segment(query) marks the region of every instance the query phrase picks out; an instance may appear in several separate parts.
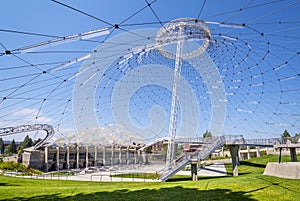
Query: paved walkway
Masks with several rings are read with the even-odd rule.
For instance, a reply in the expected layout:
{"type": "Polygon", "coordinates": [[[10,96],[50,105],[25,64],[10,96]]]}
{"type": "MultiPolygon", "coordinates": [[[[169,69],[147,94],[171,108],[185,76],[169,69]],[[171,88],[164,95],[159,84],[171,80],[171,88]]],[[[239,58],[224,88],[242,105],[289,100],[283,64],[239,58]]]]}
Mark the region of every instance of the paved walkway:
{"type": "MultiPolygon", "coordinates": [[[[154,162],[150,164],[152,165],[130,165],[114,166],[109,169],[105,171],[99,171],[92,173],[81,174],[77,174],[72,176],[62,175],[56,175],[26,176],[20,176],[24,178],[46,179],[65,180],[84,181],[107,182],[160,182],[160,180],[155,179],[151,179],[137,178],[137,175],[141,173],[154,173],[154,174],[159,170],[165,167],[165,163],[158,162],[154,162]],[[132,178],[114,177],[114,175],[119,175],[122,174],[132,174],[132,178]]],[[[80,170],[75,171],[80,173],[80,170]]]]}
{"type": "Polygon", "coordinates": [[[224,163],[214,163],[214,164],[207,166],[206,165],[203,169],[202,167],[198,173],[198,176],[226,176],[227,174],[226,167],[225,169],[224,163]]]}
{"type": "Polygon", "coordinates": [[[137,178],[137,174],[131,174],[133,175],[129,178],[118,177],[114,177],[114,175],[123,174],[126,172],[96,172],[98,173],[84,174],[74,175],[70,176],[64,175],[55,175],[51,176],[49,175],[29,176],[17,176],[19,177],[26,178],[39,179],[64,180],[83,181],[103,182],[160,182],[159,180],[153,179],[154,180],[150,179],[137,178]]]}
{"type": "MultiPolygon", "coordinates": [[[[89,174],[79,174],[72,176],[68,176],[64,175],[56,176],[45,175],[39,176],[22,176],[25,178],[48,179],[65,180],[85,181],[104,182],[161,182],[155,179],[150,179],[136,178],[138,173],[155,173],[159,170],[166,166],[164,163],[153,163],[150,165],[146,165],[124,166],[114,166],[114,171],[101,171],[89,174]],[[132,177],[130,178],[114,177],[114,175],[123,174],[127,173],[131,173],[132,177]]],[[[200,168],[198,172],[198,176],[226,176],[227,174],[225,167],[223,162],[219,162],[212,164],[203,168],[200,168]]],[[[181,175],[189,175],[192,173],[189,171],[180,171],[176,174],[181,175]]]]}
{"type": "MultiPolygon", "coordinates": [[[[211,164],[211,165],[200,168],[199,167],[198,176],[213,176],[211,177],[226,176],[227,174],[227,172],[223,162],[218,162],[211,164]]],[[[182,175],[191,175],[191,172],[189,171],[181,171],[177,174],[182,175]]]]}

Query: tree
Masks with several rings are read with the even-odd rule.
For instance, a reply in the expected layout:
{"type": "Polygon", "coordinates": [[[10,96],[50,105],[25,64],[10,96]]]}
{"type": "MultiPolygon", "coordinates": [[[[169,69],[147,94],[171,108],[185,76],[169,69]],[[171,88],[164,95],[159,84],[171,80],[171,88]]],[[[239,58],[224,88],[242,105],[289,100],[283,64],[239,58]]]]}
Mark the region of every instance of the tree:
{"type": "Polygon", "coordinates": [[[9,155],[16,154],[17,152],[17,146],[14,139],[13,139],[9,145],[5,147],[4,152],[4,154],[9,155]]]}
{"type": "Polygon", "coordinates": [[[144,151],[149,154],[152,153],[152,148],[153,147],[149,146],[145,148],[144,151]]]}
{"type": "Polygon", "coordinates": [[[212,134],[209,130],[205,130],[207,131],[203,134],[203,138],[212,137],[212,134]]]}
{"type": "Polygon", "coordinates": [[[33,142],[31,138],[27,135],[24,139],[23,142],[21,142],[18,148],[18,151],[23,151],[23,149],[33,146],[33,142]]]}
{"type": "Polygon", "coordinates": [[[12,151],[11,145],[12,144],[8,145],[7,145],[4,150],[4,154],[7,155],[11,155],[12,154],[11,149],[12,151]]]}
{"type": "Polygon", "coordinates": [[[297,143],[299,141],[300,137],[300,133],[296,133],[292,140],[293,143],[297,143]]]}
{"type": "Polygon", "coordinates": [[[287,138],[291,137],[288,131],[286,130],[285,130],[282,135],[282,138],[287,138]]]}
{"type": "Polygon", "coordinates": [[[41,141],[43,140],[40,138],[36,139],[38,140],[34,140],[33,145],[34,146],[41,141]]]}
{"type": "Polygon", "coordinates": [[[291,137],[288,131],[286,130],[284,130],[283,134],[281,136],[282,138],[284,143],[286,143],[287,138],[290,138],[291,137]]]}
{"type": "Polygon", "coordinates": [[[0,138],[0,154],[3,154],[4,152],[4,147],[5,149],[4,144],[4,143],[2,138],[0,138]]]}
{"type": "Polygon", "coordinates": [[[11,144],[11,153],[13,154],[17,153],[17,146],[14,139],[12,140],[10,146],[11,144]]]}

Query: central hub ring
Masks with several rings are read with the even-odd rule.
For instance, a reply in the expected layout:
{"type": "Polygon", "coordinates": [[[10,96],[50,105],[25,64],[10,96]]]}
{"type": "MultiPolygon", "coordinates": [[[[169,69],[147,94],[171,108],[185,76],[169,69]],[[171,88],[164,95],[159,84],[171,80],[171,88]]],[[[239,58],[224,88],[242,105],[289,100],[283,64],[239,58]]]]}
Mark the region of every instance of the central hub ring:
{"type": "Polygon", "coordinates": [[[180,18],[167,23],[157,32],[156,37],[156,47],[160,54],[165,57],[171,59],[175,59],[177,54],[166,49],[166,46],[171,44],[176,43],[181,40],[190,41],[201,41],[200,47],[190,52],[187,52],[180,55],[182,59],[191,59],[196,57],[200,55],[209,47],[211,36],[211,32],[209,28],[203,21],[192,18],[180,18]]]}

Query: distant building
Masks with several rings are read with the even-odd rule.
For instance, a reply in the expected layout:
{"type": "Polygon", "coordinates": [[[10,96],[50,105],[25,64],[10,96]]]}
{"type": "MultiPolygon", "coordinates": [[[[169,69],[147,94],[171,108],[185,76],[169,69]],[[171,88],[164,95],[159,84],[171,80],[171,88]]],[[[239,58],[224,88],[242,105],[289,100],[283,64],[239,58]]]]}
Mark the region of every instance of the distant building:
{"type": "Polygon", "coordinates": [[[22,163],[27,166],[44,171],[50,171],[66,169],[81,168],[103,166],[125,165],[132,164],[148,163],[147,155],[143,152],[139,151],[136,147],[128,146],[117,146],[95,147],[88,146],[82,147],[77,146],[59,147],[51,147],[45,147],[41,150],[37,150],[25,149],[22,155],[22,163]]]}

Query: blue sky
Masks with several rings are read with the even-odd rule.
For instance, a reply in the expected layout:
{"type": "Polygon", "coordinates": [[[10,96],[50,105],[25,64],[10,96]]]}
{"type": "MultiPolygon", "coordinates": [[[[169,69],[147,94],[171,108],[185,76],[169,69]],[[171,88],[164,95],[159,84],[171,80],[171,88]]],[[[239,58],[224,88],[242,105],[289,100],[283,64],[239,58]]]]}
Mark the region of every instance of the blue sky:
{"type": "MultiPolygon", "coordinates": [[[[300,32],[299,19],[300,1],[292,0],[277,1],[265,0],[234,1],[226,2],[220,0],[200,1],[173,1],[169,0],[145,1],[138,0],[130,1],[113,0],[109,1],[73,1],[69,0],[53,1],[28,0],[24,1],[11,0],[3,2],[0,8],[0,101],[0,127],[14,126],[19,124],[46,123],[53,125],[56,130],[56,137],[78,136],[73,115],[83,115],[86,106],[77,109],[83,112],[73,114],[73,93],[77,75],[82,67],[83,62],[60,66],[88,54],[93,55],[93,51],[105,41],[108,41],[119,34],[128,33],[137,29],[154,28],[159,29],[165,23],[178,18],[197,18],[206,22],[212,32],[212,41],[208,53],[218,69],[225,87],[227,111],[222,134],[242,134],[250,138],[261,138],[278,137],[286,128],[292,135],[300,132],[299,123],[300,112],[299,93],[299,36],[300,32]],[[62,37],[105,28],[109,29],[110,34],[79,41],[71,42],[53,47],[34,50],[23,54],[17,49],[62,37]],[[115,24],[120,27],[115,30],[115,24]]],[[[166,112],[170,112],[170,107],[165,100],[170,100],[170,91],[163,90],[153,94],[154,89],[148,86],[149,90],[140,90],[133,96],[133,100],[138,106],[131,105],[129,113],[133,115],[133,122],[147,128],[150,119],[144,115],[154,104],[162,105],[166,112]],[[148,103],[142,109],[143,102],[148,103]],[[137,118],[143,122],[137,123],[137,118]]],[[[201,78],[193,87],[198,89],[197,94],[201,125],[198,135],[202,134],[211,125],[212,107],[208,88],[201,78]]],[[[109,100],[113,90],[105,90],[101,84],[104,80],[91,86],[97,88],[96,97],[82,97],[93,99],[96,116],[100,123],[106,114],[98,111],[112,112],[109,100]],[[101,99],[99,92],[104,92],[106,96],[101,99]]],[[[108,130],[104,135],[118,132],[106,121],[100,127],[108,130]]],[[[189,82],[195,82],[194,70],[184,71],[189,82]]],[[[24,139],[23,135],[18,134],[6,138],[24,139]]],[[[42,137],[42,132],[30,134],[35,138],[42,137]]],[[[118,77],[117,72],[107,71],[112,74],[108,78],[118,77]]],[[[134,46],[131,41],[123,41],[127,44],[134,46]]],[[[166,64],[166,60],[160,60],[160,64],[166,64]]],[[[137,56],[130,59],[134,63],[137,56]]],[[[118,54],[111,52],[112,57],[118,54]]],[[[179,117],[180,121],[191,121],[184,120],[179,117]]],[[[168,122],[164,128],[168,129],[168,122]]]]}

